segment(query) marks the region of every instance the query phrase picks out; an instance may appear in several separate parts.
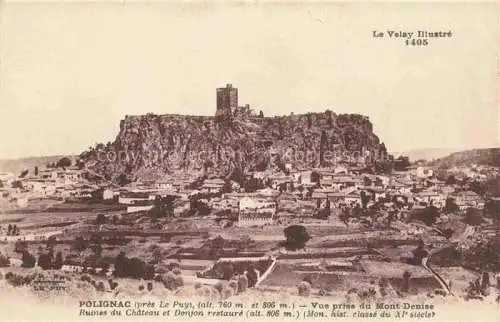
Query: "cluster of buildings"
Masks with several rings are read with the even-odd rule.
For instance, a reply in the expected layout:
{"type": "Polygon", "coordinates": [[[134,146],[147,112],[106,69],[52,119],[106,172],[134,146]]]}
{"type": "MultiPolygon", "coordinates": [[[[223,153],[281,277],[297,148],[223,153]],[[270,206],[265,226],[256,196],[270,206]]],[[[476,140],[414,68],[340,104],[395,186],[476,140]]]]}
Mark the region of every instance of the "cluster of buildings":
{"type": "Polygon", "coordinates": [[[29,171],[23,176],[19,176],[12,173],[0,173],[0,196],[3,200],[3,204],[12,205],[16,207],[23,208],[29,207],[31,202],[46,199],[79,199],[90,198],[92,194],[98,187],[84,179],[84,170],[74,167],[60,168],[55,167],[29,171]]]}
{"type": "MultiPolygon", "coordinates": [[[[383,209],[416,210],[432,206],[443,210],[448,199],[452,199],[460,210],[471,208],[483,209],[485,202],[484,198],[460,183],[450,184],[443,180],[438,179],[432,169],[423,166],[411,167],[408,171],[394,172],[390,175],[372,174],[359,167],[343,164],[333,168],[292,170],[286,173],[269,171],[248,173],[246,179],[258,184],[250,191],[236,182],[219,178],[210,178],[202,180],[190,178],[186,173],[162,181],[145,183],[134,183],[126,187],[114,190],[110,188],[104,189],[103,199],[115,198],[119,204],[127,205],[127,213],[147,211],[153,208],[158,197],[169,197],[177,202],[173,215],[183,215],[188,211],[193,199],[203,202],[216,214],[231,214],[237,226],[259,226],[274,224],[285,213],[280,213],[286,202],[301,202],[311,205],[308,215],[313,216],[315,212],[327,207],[340,209],[370,207],[376,204],[383,209]]],[[[474,174],[471,178],[477,178],[474,174]]]]}

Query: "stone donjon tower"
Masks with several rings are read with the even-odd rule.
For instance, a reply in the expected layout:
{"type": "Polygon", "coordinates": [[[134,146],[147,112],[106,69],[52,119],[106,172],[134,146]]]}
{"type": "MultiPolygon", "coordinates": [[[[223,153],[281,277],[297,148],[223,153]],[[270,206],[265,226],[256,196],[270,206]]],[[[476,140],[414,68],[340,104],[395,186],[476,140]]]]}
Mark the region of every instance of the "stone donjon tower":
{"type": "Polygon", "coordinates": [[[226,87],[221,88],[217,88],[217,103],[216,116],[232,116],[237,108],[238,106],[238,89],[232,86],[232,84],[227,84],[226,87]]]}

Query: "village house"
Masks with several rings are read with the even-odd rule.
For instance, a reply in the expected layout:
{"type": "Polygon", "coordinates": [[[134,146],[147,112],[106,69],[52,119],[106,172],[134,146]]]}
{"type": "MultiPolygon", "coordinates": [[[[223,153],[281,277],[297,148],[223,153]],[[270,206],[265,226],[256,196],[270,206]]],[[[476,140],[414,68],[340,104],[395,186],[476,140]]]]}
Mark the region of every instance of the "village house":
{"type": "MultiPolygon", "coordinates": [[[[102,195],[103,193],[102,199],[105,200],[110,200],[114,198],[115,196],[115,192],[110,189],[104,189],[102,195]]],[[[119,193],[118,194],[119,196],[119,193]]]]}
{"type": "Polygon", "coordinates": [[[54,195],[55,195],[56,191],[56,179],[45,179],[31,178],[27,178],[22,181],[23,186],[25,189],[41,196],[54,195]]]}
{"type": "Polygon", "coordinates": [[[314,184],[311,179],[312,179],[312,171],[302,171],[298,172],[298,183],[300,183],[304,185],[307,185],[314,184]]]}
{"type": "Polygon", "coordinates": [[[433,170],[427,167],[422,166],[418,166],[415,170],[414,175],[418,178],[425,178],[432,177],[433,175],[433,170]]]}
{"type": "Polygon", "coordinates": [[[223,190],[225,183],[225,181],[221,179],[205,179],[200,189],[201,193],[221,193],[223,190]]]}
{"type": "Polygon", "coordinates": [[[371,188],[364,189],[374,202],[377,201],[382,198],[386,198],[387,196],[386,190],[381,188],[375,187],[369,187],[371,188]]]}
{"type": "Polygon", "coordinates": [[[467,209],[465,208],[473,207],[481,209],[484,207],[484,199],[482,198],[476,193],[472,191],[461,191],[463,192],[458,192],[452,195],[458,207],[462,210],[467,209]]]}
{"type": "Polygon", "coordinates": [[[329,177],[327,178],[320,178],[320,182],[319,182],[321,187],[324,188],[329,188],[333,187],[333,179],[329,177]]]}
{"type": "Polygon", "coordinates": [[[361,205],[361,196],[359,191],[355,190],[354,190],[347,194],[346,194],[344,199],[346,204],[349,205],[353,206],[357,204],[357,205],[361,205]]]}
{"type": "Polygon", "coordinates": [[[57,179],[58,176],[57,169],[41,169],[38,174],[38,178],[43,179],[53,179],[53,180],[57,179]]]}
{"type": "Polygon", "coordinates": [[[349,168],[347,166],[343,165],[337,165],[334,169],[334,173],[337,174],[348,174],[349,172],[349,168]]]}
{"type": "MultiPolygon", "coordinates": [[[[78,182],[83,179],[82,178],[82,171],[78,169],[70,168],[63,170],[59,170],[56,172],[56,179],[60,182],[64,184],[69,184],[78,182]]],[[[54,172],[52,172],[53,176],[54,172]]]]}
{"type": "Polygon", "coordinates": [[[332,177],[332,183],[333,187],[337,190],[342,190],[350,187],[354,187],[358,185],[359,185],[360,182],[349,175],[339,175],[332,177]]]}
{"type": "Polygon", "coordinates": [[[313,193],[311,199],[315,200],[317,209],[324,208],[327,203],[327,199],[330,203],[330,207],[336,207],[340,204],[345,203],[346,193],[344,192],[339,192],[332,189],[316,189],[313,193]]]}
{"type": "Polygon", "coordinates": [[[269,178],[271,181],[271,187],[276,190],[279,190],[281,186],[282,188],[283,186],[286,191],[290,190],[292,185],[293,185],[293,177],[291,176],[282,176],[276,175],[278,176],[272,176],[269,178]]]}
{"type": "Polygon", "coordinates": [[[275,201],[269,198],[249,197],[244,197],[239,200],[238,205],[238,226],[261,226],[273,223],[276,212],[277,205],[275,201]]]}
{"type": "Polygon", "coordinates": [[[421,203],[424,202],[428,204],[426,205],[431,205],[431,204],[436,207],[441,208],[445,206],[446,196],[433,190],[428,189],[426,190],[425,190],[415,194],[416,199],[421,203]]]}
{"type": "Polygon", "coordinates": [[[121,191],[119,197],[118,202],[119,204],[132,205],[141,202],[153,200],[156,198],[156,194],[153,194],[148,191],[121,191]]]}

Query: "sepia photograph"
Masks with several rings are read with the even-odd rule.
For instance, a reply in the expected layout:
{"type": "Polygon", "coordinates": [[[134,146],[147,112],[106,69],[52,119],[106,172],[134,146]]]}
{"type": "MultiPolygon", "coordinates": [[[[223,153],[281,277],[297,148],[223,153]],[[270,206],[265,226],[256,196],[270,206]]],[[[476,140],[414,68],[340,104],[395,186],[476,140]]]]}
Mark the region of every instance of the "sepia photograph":
{"type": "Polygon", "coordinates": [[[496,2],[226,1],[12,1],[0,2],[0,315],[4,321],[214,321],[218,320],[287,321],[418,321],[500,321],[500,200],[499,7],[496,2]]]}

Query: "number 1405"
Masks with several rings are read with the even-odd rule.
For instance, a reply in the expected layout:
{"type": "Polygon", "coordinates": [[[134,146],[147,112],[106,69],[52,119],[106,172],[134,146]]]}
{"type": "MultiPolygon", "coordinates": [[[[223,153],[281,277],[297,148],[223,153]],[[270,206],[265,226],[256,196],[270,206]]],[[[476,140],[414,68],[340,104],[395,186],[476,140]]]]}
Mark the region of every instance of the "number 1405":
{"type": "Polygon", "coordinates": [[[405,42],[406,46],[427,46],[428,44],[428,39],[406,39],[405,42]]]}

